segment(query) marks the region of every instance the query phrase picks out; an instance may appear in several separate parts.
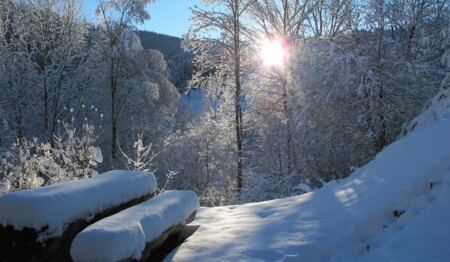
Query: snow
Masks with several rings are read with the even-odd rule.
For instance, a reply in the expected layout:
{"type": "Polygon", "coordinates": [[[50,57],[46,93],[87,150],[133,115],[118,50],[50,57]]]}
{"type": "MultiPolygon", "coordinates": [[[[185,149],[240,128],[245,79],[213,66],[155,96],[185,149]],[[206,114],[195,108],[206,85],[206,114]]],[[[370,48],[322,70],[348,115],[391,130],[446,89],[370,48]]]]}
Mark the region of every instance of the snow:
{"type": "Polygon", "coordinates": [[[352,175],[336,184],[330,184],[319,190],[299,196],[252,204],[207,208],[200,208],[196,219],[193,224],[199,226],[197,231],[167,257],[165,261],[358,261],[447,261],[450,256],[450,207],[450,108],[442,102],[434,105],[419,118],[415,129],[398,141],[392,144],[379,153],[374,160],[365,166],[356,170],[352,175]],[[434,110],[440,114],[432,114],[430,110],[434,110]]]}
{"type": "Polygon", "coordinates": [[[160,195],[147,201],[118,213],[110,217],[103,219],[88,227],[77,235],[72,244],[71,251],[71,255],[74,261],[116,261],[128,258],[140,259],[141,254],[145,247],[145,244],[150,242],[158,237],[166,230],[173,226],[180,225],[184,225],[191,214],[198,209],[199,205],[198,199],[195,193],[191,191],[168,191],[160,195]]]}
{"type": "Polygon", "coordinates": [[[442,88],[438,94],[434,98],[430,100],[424,112],[411,121],[410,125],[406,127],[407,131],[411,131],[422,127],[423,126],[427,126],[432,124],[443,119],[450,119],[450,89],[446,89],[442,88]]]}
{"type": "Polygon", "coordinates": [[[91,178],[57,184],[33,189],[8,193],[0,196],[0,222],[3,226],[12,225],[16,230],[20,230],[26,227],[32,228],[39,231],[46,226],[48,227],[40,236],[40,240],[44,241],[48,238],[61,236],[68,224],[78,219],[91,220],[97,214],[109,208],[116,206],[147,194],[155,192],[156,188],[156,180],[153,174],[144,172],[124,171],[111,171],[91,178]]]}
{"type": "Polygon", "coordinates": [[[102,163],[103,161],[103,156],[99,147],[94,147],[92,146],[88,148],[89,152],[92,156],[93,159],[98,163],[102,163]]]}

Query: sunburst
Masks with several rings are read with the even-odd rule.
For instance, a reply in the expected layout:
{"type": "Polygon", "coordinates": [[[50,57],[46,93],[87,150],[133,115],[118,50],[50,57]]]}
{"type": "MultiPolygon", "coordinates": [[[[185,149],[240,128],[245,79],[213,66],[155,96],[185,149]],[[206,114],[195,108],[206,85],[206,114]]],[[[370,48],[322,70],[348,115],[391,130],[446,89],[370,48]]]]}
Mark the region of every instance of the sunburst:
{"type": "Polygon", "coordinates": [[[264,65],[269,66],[282,66],[285,60],[286,53],[286,49],[287,47],[284,41],[278,39],[272,38],[274,39],[268,39],[264,41],[261,47],[261,57],[264,61],[264,65]]]}

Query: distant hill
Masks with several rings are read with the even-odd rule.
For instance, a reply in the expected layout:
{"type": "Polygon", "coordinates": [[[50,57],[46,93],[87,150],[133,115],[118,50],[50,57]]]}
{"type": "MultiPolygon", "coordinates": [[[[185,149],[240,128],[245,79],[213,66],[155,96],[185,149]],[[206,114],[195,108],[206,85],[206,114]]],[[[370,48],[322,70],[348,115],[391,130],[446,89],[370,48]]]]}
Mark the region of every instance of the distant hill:
{"type": "Polygon", "coordinates": [[[177,37],[157,33],[153,32],[143,31],[137,31],[136,33],[140,38],[142,46],[146,49],[154,49],[159,51],[163,54],[166,61],[169,67],[170,78],[179,91],[183,91],[187,84],[187,82],[192,78],[192,55],[184,51],[181,47],[182,39],[177,37]]]}
{"type": "Polygon", "coordinates": [[[164,56],[167,61],[171,60],[174,55],[184,52],[181,47],[181,43],[182,39],[177,37],[157,33],[153,32],[143,31],[137,31],[137,33],[140,38],[142,46],[146,49],[155,49],[161,52],[164,56]]]}

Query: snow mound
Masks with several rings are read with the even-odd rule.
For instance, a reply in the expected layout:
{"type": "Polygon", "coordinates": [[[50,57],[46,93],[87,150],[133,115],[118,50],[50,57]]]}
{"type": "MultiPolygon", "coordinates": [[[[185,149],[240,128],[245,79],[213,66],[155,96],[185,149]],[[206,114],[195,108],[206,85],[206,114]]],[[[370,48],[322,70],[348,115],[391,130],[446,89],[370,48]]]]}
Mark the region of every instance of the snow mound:
{"type": "Polygon", "coordinates": [[[295,197],[245,205],[208,208],[200,208],[195,222],[200,228],[184,243],[167,257],[165,261],[360,261],[447,261],[450,256],[448,245],[450,241],[450,162],[450,118],[447,117],[450,110],[444,110],[441,103],[438,119],[426,112],[422,116],[421,127],[413,130],[403,138],[384,149],[366,166],[355,171],[351,176],[337,184],[328,186],[316,191],[295,197]]]}
{"type": "Polygon", "coordinates": [[[144,251],[145,245],[160,236],[163,232],[172,227],[178,225],[185,225],[187,219],[199,208],[199,203],[198,198],[194,192],[190,191],[168,191],[160,195],[147,201],[99,221],[88,227],[77,235],[73,241],[71,249],[71,255],[74,261],[116,261],[127,258],[140,259],[142,252],[144,251]]]}
{"type": "Polygon", "coordinates": [[[79,219],[90,220],[97,214],[109,208],[116,206],[145,195],[156,192],[156,180],[153,174],[144,172],[124,171],[111,171],[91,178],[68,182],[27,190],[8,193],[0,196],[0,223],[5,227],[9,225],[13,226],[17,230],[21,230],[26,227],[35,229],[38,232],[45,227],[45,231],[41,233],[42,240],[53,237],[61,236],[66,227],[72,222],[79,219]]]}
{"type": "Polygon", "coordinates": [[[442,88],[436,96],[429,101],[425,107],[425,109],[420,115],[413,119],[409,125],[407,125],[403,132],[404,134],[412,131],[421,127],[430,125],[438,121],[445,119],[450,119],[450,88],[446,89],[442,88]]]}

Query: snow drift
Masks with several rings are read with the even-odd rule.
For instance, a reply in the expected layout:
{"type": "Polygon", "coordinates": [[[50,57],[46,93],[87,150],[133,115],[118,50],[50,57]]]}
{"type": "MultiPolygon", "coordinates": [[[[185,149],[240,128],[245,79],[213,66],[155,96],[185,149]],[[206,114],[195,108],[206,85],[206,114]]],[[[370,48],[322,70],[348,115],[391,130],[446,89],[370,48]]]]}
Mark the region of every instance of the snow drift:
{"type": "Polygon", "coordinates": [[[166,261],[352,261],[360,260],[371,261],[446,261],[450,256],[448,245],[450,241],[450,162],[450,100],[447,98],[435,104],[415,120],[416,124],[406,136],[381,151],[372,162],[357,170],[349,177],[334,185],[328,185],[318,191],[295,197],[245,205],[209,208],[201,208],[195,222],[199,227],[198,231],[168,257],[166,261]]]}

